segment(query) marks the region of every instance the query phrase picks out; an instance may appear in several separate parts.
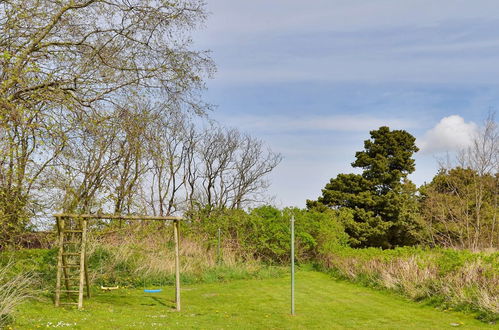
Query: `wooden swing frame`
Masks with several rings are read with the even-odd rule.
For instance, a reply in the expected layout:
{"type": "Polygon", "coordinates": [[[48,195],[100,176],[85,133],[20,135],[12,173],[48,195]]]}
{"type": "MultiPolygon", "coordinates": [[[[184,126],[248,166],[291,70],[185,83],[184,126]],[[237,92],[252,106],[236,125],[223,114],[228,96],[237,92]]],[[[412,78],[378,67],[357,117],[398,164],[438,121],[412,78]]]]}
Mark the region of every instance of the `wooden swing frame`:
{"type": "Polygon", "coordinates": [[[62,214],[54,214],[56,221],[58,232],[59,251],[58,258],[55,300],[55,305],[59,306],[60,302],[61,284],[63,275],[67,266],[65,262],[64,253],[64,237],[65,231],[64,224],[66,219],[79,220],[82,228],[81,249],[81,254],[79,267],[80,269],[80,277],[78,303],[78,309],[83,308],[83,289],[86,282],[87,289],[87,297],[90,297],[90,291],[86,258],[86,244],[87,236],[86,234],[89,220],[115,220],[138,221],[172,221],[175,246],[175,303],[177,312],[181,310],[180,291],[180,246],[179,223],[184,219],[183,217],[163,216],[131,215],[89,214],[62,214]]]}

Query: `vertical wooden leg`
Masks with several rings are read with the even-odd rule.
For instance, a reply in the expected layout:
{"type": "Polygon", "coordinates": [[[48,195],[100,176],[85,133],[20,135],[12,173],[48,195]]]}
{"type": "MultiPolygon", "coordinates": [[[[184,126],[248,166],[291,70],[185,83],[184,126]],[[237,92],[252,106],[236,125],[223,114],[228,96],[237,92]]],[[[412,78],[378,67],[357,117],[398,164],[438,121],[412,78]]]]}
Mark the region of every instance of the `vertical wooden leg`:
{"type": "Polygon", "coordinates": [[[174,220],[174,229],[175,251],[175,283],[176,305],[176,310],[179,311],[181,310],[180,293],[180,270],[179,249],[179,239],[180,241],[179,234],[179,222],[178,220],[174,220]]]}
{"type": "Polygon", "coordinates": [[[88,267],[86,251],[85,249],[85,258],[84,256],[85,262],[84,267],[85,271],[85,275],[87,298],[90,298],[91,296],[90,287],[90,283],[88,273],[88,267]]]}
{"type": "Polygon", "coordinates": [[[62,262],[63,257],[64,229],[64,220],[58,217],[56,219],[58,230],[59,238],[58,236],[59,249],[57,263],[56,289],[55,292],[55,306],[58,307],[60,302],[61,286],[61,281],[63,266],[63,260],[62,262]]]}
{"type": "Polygon", "coordinates": [[[78,309],[82,309],[83,307],[83,296],[84,292],[85,274],[85,259],[86,241],[87,221],[88,220],[84,219],[81,222],[82,230],[82,234],[80,257],[80,277],[79,290],[78,309]]]}
{"type": "MultiPolygon", "coordinates": [[[[63,246],[62,255],[62,275],[64,279],[66,290],[70,291],[70,284],[68,270],[66,267],[67,263],[68,263],[66,259],[65,253],[68,252],[64,247],[64,242],[66,238],[67,241],[67,237],[65,232],[66,230],[66,226],[70,227],[71,220],[66,221],[66,219],[62,217],[60,219],[61,226],[59,228],[62,232],[62,248],[63,246]]],[[[70,297],[70,293],[68,291],[67,295],[68,299],[70,297]]],[[[61,281],[62,283],[62,278],[61,281]]]]}

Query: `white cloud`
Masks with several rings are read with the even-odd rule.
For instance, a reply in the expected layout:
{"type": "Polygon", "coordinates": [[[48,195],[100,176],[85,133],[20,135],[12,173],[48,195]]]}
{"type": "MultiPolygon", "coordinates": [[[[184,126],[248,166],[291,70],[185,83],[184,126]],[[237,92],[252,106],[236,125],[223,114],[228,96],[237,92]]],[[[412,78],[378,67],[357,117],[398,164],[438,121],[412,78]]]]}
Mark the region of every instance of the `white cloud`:
{"type": "Polygon", "coordinates": [[[460,115],[453,115],[442,118],[438,124],[433,128],[426,132],[422,139],[418,140],[417,143],[423,153],[432,153],[449,151],[450,152],[456,151],[461,148],[469,146],[477,129],[477,125],[472,122],[466,122],[460,115]]]}

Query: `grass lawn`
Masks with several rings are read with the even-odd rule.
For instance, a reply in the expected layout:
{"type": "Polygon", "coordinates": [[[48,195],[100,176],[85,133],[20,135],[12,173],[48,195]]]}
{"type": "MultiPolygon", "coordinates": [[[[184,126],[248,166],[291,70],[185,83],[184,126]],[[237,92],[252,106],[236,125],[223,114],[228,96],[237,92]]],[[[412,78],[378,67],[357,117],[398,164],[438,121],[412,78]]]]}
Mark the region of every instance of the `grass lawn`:
{"type": "Polygon", "coordinates": [[[69,308],[54,308],[49,298],[37,302],[30,301],[21,306],[16,316],[16,322],[11,328],[18,329],[32,329],[50,327],[68,327],[80,329],[150,329],[154,328],[237,329],[273,329],[290,328],[307,329],[316,328],[339,329],[343,328],[384,329],[440,329],[451,328],[482,329],[495,327],[476,320],[471,316],[456,312],[443,312],[426,305],[408,301],[401,297],[385,292],[381,292],[342,281],[337,281],[322,273],[302,270],[296,274],[296,316],[289,316],[289,278],[279,278],[260,280],[243,280],[224,283],[201,284],[184,286],[182,292],[182,312],[174,312],[173,287],[166,288],[160,293],[145,293],[139,289],[121,289],[110,292],[95,292],[94,297],[85,301],[85,309],[81,311],[69,308]]]}

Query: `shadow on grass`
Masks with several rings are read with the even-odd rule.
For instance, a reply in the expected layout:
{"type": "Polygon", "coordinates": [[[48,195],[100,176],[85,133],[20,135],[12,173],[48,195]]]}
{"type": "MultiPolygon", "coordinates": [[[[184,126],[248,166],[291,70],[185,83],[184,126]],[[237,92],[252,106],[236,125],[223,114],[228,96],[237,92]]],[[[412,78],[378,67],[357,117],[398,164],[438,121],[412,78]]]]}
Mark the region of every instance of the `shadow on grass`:
{"type": "Polygon", "coordinates": [[[151,303],[144,302],[139,305],[148,306],[155,306],[159,305],[168,307],[172,309],[175,309],[175,305],[174,301],[161,298],[154,296],[149,296],[144,296],[144,298],[146,298],[150,301],[155,301],[151,303]]]}

